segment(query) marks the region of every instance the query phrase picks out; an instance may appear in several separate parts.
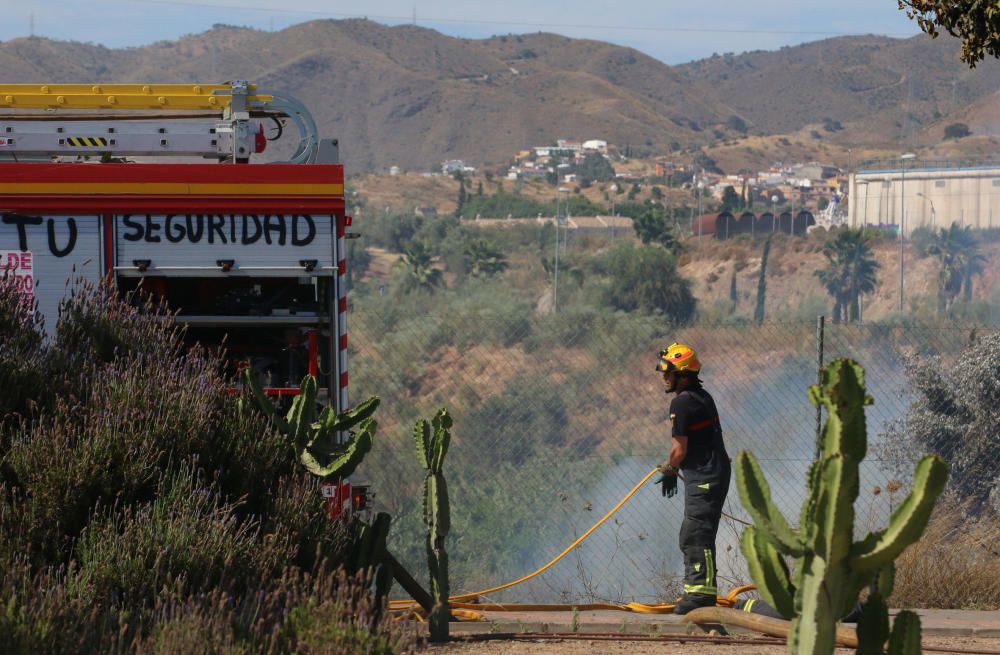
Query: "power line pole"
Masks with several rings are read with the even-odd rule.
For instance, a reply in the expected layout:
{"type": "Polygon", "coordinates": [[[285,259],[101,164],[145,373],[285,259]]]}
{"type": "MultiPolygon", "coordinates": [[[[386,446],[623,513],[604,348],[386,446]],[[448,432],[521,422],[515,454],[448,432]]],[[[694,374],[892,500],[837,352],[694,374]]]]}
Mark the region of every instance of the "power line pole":
{"type": "Polygon", "coordinates": [[[905,171],[906,161],[915,157],[914,153],[905,153],[900,156],[901,164],[901,210],[899,230],[899,289],[898,312],[902,316],[903,308],[904,276],[904,243],[905,221],[906,216],[905,211],[905,171]]]}

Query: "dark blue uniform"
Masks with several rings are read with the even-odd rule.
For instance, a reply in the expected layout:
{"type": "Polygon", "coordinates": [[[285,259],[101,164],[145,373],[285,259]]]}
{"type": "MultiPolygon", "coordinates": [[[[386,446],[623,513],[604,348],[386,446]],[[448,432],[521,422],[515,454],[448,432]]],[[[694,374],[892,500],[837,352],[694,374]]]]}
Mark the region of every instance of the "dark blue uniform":
{"type": "Polygon", "coordinates": [[[731,464],[724,444],[718,412],[710,394],[699,385],[678,394],[671,403],[672,436],[687,437],[687,453],[680,467],[685,479],[685,496],[684,517],[680,532],[680,547],[684,557],[685,570],[684,595],[702,594],[714,597],[718,594],[716,575],[716,538],[723,508],[730,484],[731,464]]]}

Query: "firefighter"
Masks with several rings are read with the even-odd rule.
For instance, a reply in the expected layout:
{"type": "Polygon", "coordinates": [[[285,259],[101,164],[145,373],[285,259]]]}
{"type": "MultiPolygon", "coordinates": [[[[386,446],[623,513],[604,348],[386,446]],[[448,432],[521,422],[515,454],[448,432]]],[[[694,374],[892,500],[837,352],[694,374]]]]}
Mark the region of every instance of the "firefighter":
{"type": "Polygon", "coordinates": [[[699,375],[701,364],[694,350],[686,345],[674,343],[660,352],[656,370],[662,374],[668,394],[675,394],[670,405],[670,418],[672,422],[672,443],[669,457],[658,467],[662,476],[656,480],[664,496],[673,497],[677,492],[678,473],[682,476],[685,484],[684,516],[679,535],[679,541],[684,561],[684,595],[677,603],[674,614],[684,614],[698,607],[714,606],[718,592],[716,578],[716,539],[722,511],[730,483],[731,463],[724,444],[718,411],[711,395],[703,388],[699,375]]]}

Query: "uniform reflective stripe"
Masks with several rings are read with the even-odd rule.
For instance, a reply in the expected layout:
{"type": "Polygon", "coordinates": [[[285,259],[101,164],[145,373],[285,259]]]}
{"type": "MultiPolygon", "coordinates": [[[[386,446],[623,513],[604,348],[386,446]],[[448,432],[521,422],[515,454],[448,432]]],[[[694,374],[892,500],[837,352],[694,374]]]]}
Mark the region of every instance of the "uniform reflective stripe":
{"type": "Polygon", "coordinates": [[[717,588],[713,586],[703,585],[689,585],[685,584],[684,589],[685,593],[704,594],[710,594],[714,595],[717,594],[717,588]]]}
{"type": "Polygon", "coordinates": [[[747,601],[743,608],[743,611],[748,613],[752,613],[752,608],[754,604],[756,601],[756,599],[752,599],[747,601]]]}
{"type": "Polygon", "coordinates": [[[710,486],[710,483],[705,483],[701,484],[698,484],[697,487],[701,489],[708,490],[709,490],[710,486]]]}
{"type": "Polygon", "coordinates": [[[720,417],[716,416],[710,419],[696,423],[690,424],[689,429],[693,431],[702,429],[714,423],[719,422],[719,418],[720,417]]]}
{"type": "Polygon", "coordinates": [[[705,549],[706,565],[706,582],[716,583],[714,565],[712,553],[711,549],[705,549]]]}

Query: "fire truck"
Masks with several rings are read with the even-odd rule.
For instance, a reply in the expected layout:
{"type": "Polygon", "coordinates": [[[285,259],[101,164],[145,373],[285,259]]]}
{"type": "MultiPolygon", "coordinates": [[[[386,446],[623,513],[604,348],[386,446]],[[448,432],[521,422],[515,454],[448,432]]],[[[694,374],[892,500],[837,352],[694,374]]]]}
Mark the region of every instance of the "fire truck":
{"type": "MultiPolygon", "coordinates": [[[[0,273],[19,286],[27,300],[35,302],[49,332],[54,331],[60,301],[76,279],[112,282],[124,297],[138,288],[166,301],[192,342],[224,345],[233,371],[250,366],[271,396],[294,395],[304,374],[318,375],[324,400],[341,412],[348,408],[345,246],[351,219],[345,212],[344,172],[336,139],[321,139],[311,114],[291,96],[242,81],[212,85],[98,84],[0,85],[0,273]],[[282,161],[262,161],[268,148],[282,161]]],[[[366,493],[345,483],[324,487],[332,513],[339,513],[357,494],[362,504],[366,493]]]]}

